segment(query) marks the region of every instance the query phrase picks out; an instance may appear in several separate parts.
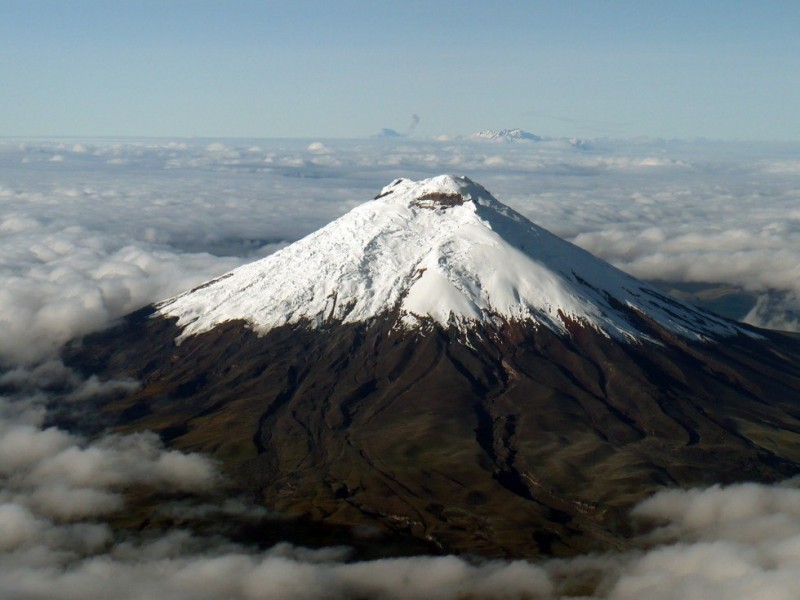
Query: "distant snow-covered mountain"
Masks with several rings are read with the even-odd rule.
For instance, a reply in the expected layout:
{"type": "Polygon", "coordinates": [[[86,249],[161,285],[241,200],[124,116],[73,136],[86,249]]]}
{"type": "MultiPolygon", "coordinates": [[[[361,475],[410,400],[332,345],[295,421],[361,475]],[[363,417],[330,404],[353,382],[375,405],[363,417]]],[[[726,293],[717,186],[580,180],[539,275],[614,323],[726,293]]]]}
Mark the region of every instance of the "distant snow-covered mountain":
{"type": "Polygon", "coordinates": [[[533,143],[533,142],[551,147],[566,148],[564,149],[572,148],[582,150],[587,150],[591,148],[591,144],[586,140],[574,137],[570,138],[551,138],[541,136],[518,129],[505,129],[497,131],[491,130],[484,130],[469,136],[471,139],[507,143],[533,143]]]}
{"type": "Polygon", "coordinates": [[[518,129],[505,129],[497,131],[489,130],[484,130],[474,134],[470,137],[477,139],[482,139],[501,142],[506,142],[527,141],[538,142],[544,139],[540,136],[518,129]]]}

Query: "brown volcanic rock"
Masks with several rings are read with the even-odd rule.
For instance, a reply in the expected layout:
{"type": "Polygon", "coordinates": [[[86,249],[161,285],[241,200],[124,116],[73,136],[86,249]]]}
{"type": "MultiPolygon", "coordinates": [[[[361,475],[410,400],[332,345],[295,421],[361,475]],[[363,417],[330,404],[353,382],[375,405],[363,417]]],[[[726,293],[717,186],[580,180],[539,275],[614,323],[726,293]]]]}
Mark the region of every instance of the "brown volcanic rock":
{"type": "Polygon", "coordinates": [[[775,481],[800,471],[800,346],[795,339],[765,331],[761,340],[743,335],[711,343],[690,343],[637,316],[658,343],[625,344],[573,323],[568,337],[524,321],[462,332],[432,324],[415,331],[392,330],[396,315],[355,324],[330,323],[314,330],[300,325],[278,327],[259,337],[239,320],[174,344],[179,331],[172,321],[144,311],[66,351],[66,362],[92,373],[134,377],[144,382],[139,392],[100,408],[106,421],[127,429],[154,429],[176,447],[207,452],[221,459],[239,487],[283,513],[334,525],[369,526],[379,531],[404,533],[428,542],[432,548],[494,556],[529,556],[625,546],[627,508],[662,486],[683,486],[747,480],[775,481]]]}

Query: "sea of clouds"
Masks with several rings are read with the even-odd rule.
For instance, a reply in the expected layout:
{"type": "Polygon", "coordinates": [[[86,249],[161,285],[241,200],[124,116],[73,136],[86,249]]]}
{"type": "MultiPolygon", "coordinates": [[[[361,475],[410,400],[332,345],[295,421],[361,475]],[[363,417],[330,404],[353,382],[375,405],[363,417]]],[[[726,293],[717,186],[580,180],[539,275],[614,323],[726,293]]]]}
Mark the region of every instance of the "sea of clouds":
{"type": "MultiPolygon", "coordinates": [[[[637,508],[631,518],[658,526],[642,536],[639,551],[542,562],[477,562],[455,557],[423,557],[361,562],[348,560],[347,548],[310,550],[282,544],[262,553],[216,534],[202,536],[176,526],[159,535],[120,534],[109,522],[123,513],[132,489],[165,496],[164,509],[179,507],[176,497],[204,499],[225,484],[217,466],[208,458],[165,449],[154,434],[106,435],[91,440],[45,424],[52,406],[67,406],[74,413],[88,397],[121,395],[136,388],[137,382],[80,378],[57,360],[58,348],[70,339],[102,328],[132,310],[170,296],[248,261],[265,256],[332,220],[372,196],[396,177],[422,178],[442,173],[465,174],[536,222],[639,277],[673,282],[713,284],[747,291],[757,301],[745,319],[754,324],[798,330],[800,326],[800,167],[796,146],[650,140],[504,143],[458,139],[430,141],[405,139],[360,141],[162,140],[0,141],[0,598],[20,598],[547,598],[581,596],[604,598],[795,598],[800,580],[800,491],[790,482],[775,486],[748,484],[726,488],[661,492],[637,508]]],[[[213,510],[257,515],[255,507],[222,505],[213,510]]]]}

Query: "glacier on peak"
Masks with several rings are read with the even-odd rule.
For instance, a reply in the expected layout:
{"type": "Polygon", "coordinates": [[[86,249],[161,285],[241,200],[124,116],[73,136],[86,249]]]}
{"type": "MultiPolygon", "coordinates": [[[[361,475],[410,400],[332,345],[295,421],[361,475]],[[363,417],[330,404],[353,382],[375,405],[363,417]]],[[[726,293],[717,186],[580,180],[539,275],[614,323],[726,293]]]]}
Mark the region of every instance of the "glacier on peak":
{"type": "Polygon", "coordinates": [[[236,269],[217,279],[157,305],[158,315],[177,318],[182,338],[208,331],[226,321],[243,320],[259,334],[286,324],[357,323],[392,314],[398,315],[398,326],[413,328],[432,322],[464,328],[477,321],[489,326],[498,321],[528,320],[567,335],[570,322],[595,328],[610,337],[637,341],[648,338],[631,314],[641,313],[673,333],[692,339],[747,333],[736,324],[668,297],[535,224],[497,200],[481,186],[464,177],[443,175],[420,181],[398,179],[382,189],[377,196],[324,227],[272,255],[236,269]]]}

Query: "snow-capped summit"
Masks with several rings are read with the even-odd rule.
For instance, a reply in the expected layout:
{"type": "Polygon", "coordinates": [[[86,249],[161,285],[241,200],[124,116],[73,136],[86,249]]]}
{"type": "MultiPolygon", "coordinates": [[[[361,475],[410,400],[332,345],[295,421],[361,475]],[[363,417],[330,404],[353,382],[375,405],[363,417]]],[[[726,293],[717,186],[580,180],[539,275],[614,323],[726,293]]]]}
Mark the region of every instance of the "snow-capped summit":
{"type": "Polygon", "coordinates": [[[243,320],[260,334],[282,325],[305,322],[312,327],[334,322],[353,323],[392,317],[399,327],[414,328],[434,322],[444,326],[454,324],[462,330],[477,322],[490,327],[523,319],[567,335],[570,324],[589,326],[611,337],[632,340],[647,338],[635,314],[643,315],[669,331],[691,339],[738,334],[741,330],[733,323],[671,299],[538,226],[492,197],[484,188],[465,177],[444,175],[420,181],[399,179],[382,189],[375,199],[365,203],[321,229],[266,258],[241,267],[217,279],[159,305],[160,315],[177,318],[184,337],[208,331],[224,321],[243,320]]]}
{"type": "Polygon", "coordinates": [[[473,138],[502,142],[529,141],[536,142],[544,140],[540,136],[527,132],[518,128],[515,129],[505,129],[497,131],[489,130],[484,130],[472,135],[473,138]]]}

